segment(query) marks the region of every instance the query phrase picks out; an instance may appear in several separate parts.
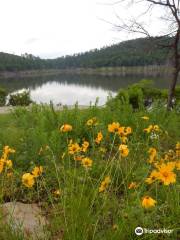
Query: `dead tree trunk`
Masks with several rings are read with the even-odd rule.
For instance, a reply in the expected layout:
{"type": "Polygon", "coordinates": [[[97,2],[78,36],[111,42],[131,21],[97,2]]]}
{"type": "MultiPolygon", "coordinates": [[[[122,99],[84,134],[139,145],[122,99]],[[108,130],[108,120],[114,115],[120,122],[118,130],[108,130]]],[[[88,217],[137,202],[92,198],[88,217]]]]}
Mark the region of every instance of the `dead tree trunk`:
{"type": "Polygon", "coordinates": [[[179,73],[180,69],[180,65],[179,58],[180,58],[179,53],[179,48],[180,34],[180,30],[179,28],[175,36],[173,46],[173,69],[172,78],[169,89],[168,99],[167,106],[167,110],[171,110],[173,106],[173,98],[175,93],[175,89],[178,78],[179,73]]]}

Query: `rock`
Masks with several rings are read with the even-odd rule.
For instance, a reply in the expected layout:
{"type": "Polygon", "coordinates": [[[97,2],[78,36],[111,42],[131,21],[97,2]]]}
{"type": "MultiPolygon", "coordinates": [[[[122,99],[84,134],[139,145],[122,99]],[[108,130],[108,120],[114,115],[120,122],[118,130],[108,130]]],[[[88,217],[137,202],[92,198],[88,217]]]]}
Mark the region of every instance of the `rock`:
{"type": "Polygon", "coordinates": [[[26,204],[19,202],[9,202],[1,205],[2,213],[2,221],[5,223],[9,224],[12,228],[13,230],[17,230],[20,228],[23,232],[25,237],[30,237],[34,240],[39,239],[46,239],[44,231],[44,227],[46,226],[47,222],[46,217],[42,216],[42,212],[40,206],[39,208],[37,204],[26,204]]]}

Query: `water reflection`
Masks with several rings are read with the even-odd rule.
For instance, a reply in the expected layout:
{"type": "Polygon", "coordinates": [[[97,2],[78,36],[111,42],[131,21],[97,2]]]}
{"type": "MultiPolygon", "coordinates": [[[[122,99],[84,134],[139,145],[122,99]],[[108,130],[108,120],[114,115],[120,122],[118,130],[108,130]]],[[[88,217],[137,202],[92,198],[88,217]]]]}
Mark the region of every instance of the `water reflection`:
{"type": "MultiPolygon", "coordinates": [[[[0,86],[5,87],[10,92],[19,91],[23,89],[29,89],[31,94],[32,99],[37,102],[48,103],[52,101],[56,104],[60,103],[70,105],[74,104],[77,100],[80,105],[89,105],[90,101],[94,102],[98,96],[99,98],[99,106],[105,103],[109,92],[115,94],[118,90],[136,82],[146,77],[143,76],[131,76],[127,77],[109,76],[72,75],[65,75],[36,77],[34,78],[28,78],[0,79],[0,86]]],[[[155,86],[162,88],[167,88],[169,84],[169,79],[161,78],[150,78],[155,81],[155,86]]]]}
{"type": "MultiPolygon", "coordinates": [[[[37,89],[31,90],[31,95],[32,99],[38,103],[46,103],[51,101],[55,104],[59,104],[60,103],[62,104],[73,105],[77,100],[79,105],[89,105],[91,101],[93,103],[95,102],[97,97],[99,97],[99,105],[103,105],[106,101],[107,99],[108,91],[105,90],[99,87],[98,88],[86,86],[84,85],[75,84],[61,83],[53,81],[54,82],[49,82],[44,84],[40,87],[35,88],[37,89]]],[[[111,93],[115,95],[115,92],[111,93]]]]}

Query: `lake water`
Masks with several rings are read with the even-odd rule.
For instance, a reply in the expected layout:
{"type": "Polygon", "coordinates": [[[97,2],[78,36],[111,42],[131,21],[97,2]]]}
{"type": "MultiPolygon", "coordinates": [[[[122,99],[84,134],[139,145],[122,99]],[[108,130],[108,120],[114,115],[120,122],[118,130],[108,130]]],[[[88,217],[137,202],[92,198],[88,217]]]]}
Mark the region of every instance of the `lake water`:
{"type": "MultiPolygon", "coordinates": [[[[55,104],[72,105],[78,102],[79,105],[88,105],[95,102],[97,97],[99,98],[99,105],[103,105],[106,101],[109,94],[115,95],[120,88],[123,88],[129,85],[137,82],[145,77],[136,76],[126,77],[109,76],[71,75],[61,75],[57,76],[50,76],[30,78],[8,79],[0,79],[0,86],[5,88],[12,93],[21,91],[26,90],[30,90],[32,100],[38,103],[48,103],[51,101],[55,104]]],[[[164,78],[152,78],[148,77],[148,79],[152,79],[155,83],[155,86],[161,88],[167,88],[169,84],[169,80],[164,78]]]]}

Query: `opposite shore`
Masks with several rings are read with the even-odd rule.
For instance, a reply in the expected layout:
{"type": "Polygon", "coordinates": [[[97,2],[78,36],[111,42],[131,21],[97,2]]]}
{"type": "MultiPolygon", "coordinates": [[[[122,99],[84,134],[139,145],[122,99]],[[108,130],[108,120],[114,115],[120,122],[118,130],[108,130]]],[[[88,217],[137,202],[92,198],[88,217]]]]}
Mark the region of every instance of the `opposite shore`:
{"type": "Polygon", "coordinates": [[[0,74],[0,79],[17,77],[19,78],[28,77],[49,76],[53,75],[66,74],[78,74],[91,75],[112,76],[121,76],[136,75],[155,76],[153,77],[160,76],[166,76],[171,74],[172,69],[168,66],[149,65],[151,66],[137,66],[129,67],[131,66],[125,67],[112,67],[92,68],[80,68],[60,69],[48,69],[36,70],[16,71],[1,71],[0,74]]]}

